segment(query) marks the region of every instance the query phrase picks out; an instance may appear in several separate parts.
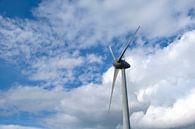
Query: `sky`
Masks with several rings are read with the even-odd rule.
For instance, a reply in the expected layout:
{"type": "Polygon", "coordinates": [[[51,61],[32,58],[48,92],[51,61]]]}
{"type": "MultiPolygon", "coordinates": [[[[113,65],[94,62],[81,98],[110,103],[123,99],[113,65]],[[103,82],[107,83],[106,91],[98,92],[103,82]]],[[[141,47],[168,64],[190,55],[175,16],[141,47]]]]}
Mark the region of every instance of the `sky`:
{"type": "Polygon", "coordinates": [[[121,129],[122,125],[120,75],[117,80],[111,110],[109,114],[107,113],[113,75],[112,58],[107,46],[111,45],[115,55],[119,56],[125,44],[129,38],[134,38],[126,52],[124,59],[131,64],[131,68],[126,70],[130,113],[130,118],[132,129],[195,129],[195,71],[194,67],[195,61],[195,0],[165,0],[161,1],[155,0],[138,0],[136,1],[130,0],[50,0],[0,0],[0,129],[121,129]],[[135,37],[132,37],[133,33],[139,25],[142,26],[135,37]]]}

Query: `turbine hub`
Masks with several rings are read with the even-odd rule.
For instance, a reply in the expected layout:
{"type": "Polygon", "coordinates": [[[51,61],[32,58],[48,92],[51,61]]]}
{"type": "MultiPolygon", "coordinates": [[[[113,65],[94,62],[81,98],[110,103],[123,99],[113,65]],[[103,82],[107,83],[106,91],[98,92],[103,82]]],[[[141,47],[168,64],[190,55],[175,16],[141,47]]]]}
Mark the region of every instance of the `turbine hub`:
{"type": "Polygon", "coordinates": [[[117,69],[125,69],[130,68],[130,64],[124,60],[118,61],[117,60],[113,62],[113,66],[117,69]]]}

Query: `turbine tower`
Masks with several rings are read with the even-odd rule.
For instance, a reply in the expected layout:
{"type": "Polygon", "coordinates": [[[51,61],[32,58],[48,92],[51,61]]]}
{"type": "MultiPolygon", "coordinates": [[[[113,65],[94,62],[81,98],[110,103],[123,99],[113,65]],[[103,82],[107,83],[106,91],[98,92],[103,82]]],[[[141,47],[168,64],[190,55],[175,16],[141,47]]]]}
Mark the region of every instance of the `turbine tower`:
{"type": "MultiPolygon", "coordinates": [[[[125,69],[130,68],[130,64],[124,60],[122,59],[124,55],[124,54],[128,47],[131,42],[132,42],[133,38],[131,39],[129,39],[126,46],[125,47],[120,56],[118,59],[116,59],[112,50],[111,46],[109,46],[109,49],[112,55],[113,59],[114,73],[112,85],[111,94],[110,98],[109,109],[108,111],[110,111],[110,110],[112,99],[115,83],[119,70],[121,70],[122,78],[122,89],[121,87],[122,95],[122,104],[123,120],[123,129],[131,129],[130,124],[129,114],[128,99],[127,89],[126,82],[126,76],[125,69]]],[[[134,33],[133,36],[135,36],[138,31],[140,27],[140,25],[134,33]]]]}

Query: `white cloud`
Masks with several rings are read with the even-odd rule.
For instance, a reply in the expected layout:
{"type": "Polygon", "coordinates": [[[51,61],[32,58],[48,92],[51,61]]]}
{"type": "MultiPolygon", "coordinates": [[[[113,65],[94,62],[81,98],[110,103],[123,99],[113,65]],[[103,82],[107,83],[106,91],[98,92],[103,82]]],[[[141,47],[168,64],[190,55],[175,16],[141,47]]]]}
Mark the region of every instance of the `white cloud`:
{"type": "Polygon", "coordinates": [[[30,127],[24,126],[16,125],[0,125],[0,129],[40,129],[42,128],[30,127]]]}
{"type": "MultiPolygon", "coordinates": [[[[128,54],[133,54],[128,59],[132,64],[132,68],[127,71],[128,75],[129,92],[131,112],[134,112],[131,119],[133,127],[145,129],[152,128],[174,128],[185,127],[194,123],[194,105],[192,101],[194,98],[194,72],[193,67],[194,61],[193,59],[194,51],[193,52],[195,38],[194,40],[195,31],[187,33],[179,39],[175,41],[167,47],[163,49],[156,49],[153,54],[145,54],[143,50],[147,51],[147,49],[141,48],[141,52],[139,47],[128,54]],[[185,107],[186,107],[186,112],[181,112],[185,107]],[[146,113],[144,115],[145,109],[146,113]]],[[[70,92],[68,99],[63,99],[59,109],[60,113],[56,115],[54,120],[52,117],[46,119],[46,123],[54,125],[56,118],[67,118],[62,115],[68,114],[72,118],[77,119],[60,127],[60,123],[56,128],[62,128],[66,126],[74,128],[86,128],[84,127],[98,128],[91,125],[98,125],[103,124],[102,128],[116,128],[120,121],[121,117],[119,117],[120,113],[120,89],[117,81],[116,89],[113,100],[112,110],[110,115],[106,115],[107,106],[109,97],[111,83],[112,79],[113,69],[110,69],[104,74],[102,86],[94,86],[94,84],[78,88],[70,92]],[[108,122],[104,125],[105,118],[109,119],[112,116],[112,123],[108,122]],[[93,120],[91,120],[92,116],[93,114],[93,120]],[[95,121],[96,124],[92,123],[95,121]]],[[[68,116],[67,120],[72,120],[68,116]]],[[[59,121],[64,121],[64,119],[59,119],[59,121]]]]}
{"type": "Polygon", "coordinates": [[[172,98],[173,99],[178,97],[180,97],[176,95],[183,95],[187,93],[193,86],[194,80],[193,81],[194,75],[193,66],[194,62],[193,57],[195,54],[193,50],[194,42],[195,41],[194,36],[194,31],[187,33],[186,33],[182,38],[175,41],[167,47],[162,49],[157,49],[153,54],[145,55],[144,56],[144,51],[140,53],[139,49],[137,54],[132,52],[132,54],[129,61],[130,62],[132,63],[132,70],[129,71],[129,75],[131,83],[135,86],[134,90],[139,89],[140,89],[140,94],[142,94],[143,89],[145,90],[145,94],[149,94],[145,96],[142,96],[142,98],[147,99],[147,97],[152,93],[150,93],[152,88],[153,92],[152,94],[156,94],[155,96],[151,96],[150,100],[151,99],[161,95],[165,97],[165,93],[170,95],[168,99],[172,98]],[[172,93],[169,91],[170,89],[175,91],[177,93],[172,93]],[[158,91],[160,94],[157,95],[158,91]]]}
{"type": "MultiPolygon", "coordinates": [[[[130,70],[126,70],[128,74],[127,78],[129,86],[128,88],[129,94],[130,109],[132,113],[131,122],[134,128],[149,129],[164,128],[168,129],[170,128],[181,129],[190,125],[193,125],[195,121],[194,104],[194,71],[193,66],[194,62],[193,58],[194,52],[194,38],[195,32],[193,31],[187,33],[183,36],[165,48],[161,49],[157,48],[152,54],[145,54],[148,49],[140,48],[136,48],[126,54],[132,54],[126,59],[131,63],[132,67],[130,70]]],[[[56,90],[45,90],[41,88],[26,87],[19,87],[14,90],[10,90],[6,93],[3,93],[0,105],[5,105],[0,108],[12,109],[9,107],[15,105],[19,111],[38,112],[46,109],[50,111],[54,111],[56,114],[44,117],[41,120],[47,128],[55,129],[56,128],[60,129],[69,128],[74,129],[78,128],[83,129],[87,128],[96,129],[108,129],[120,127],[121,121],[120,86],[120,82],[118,78],[114,93],[112,106],[110,114],[107,114],[108,105],[112,79],[113,70],[111,67],[103,76],[102,84],[88,84],[68,91],[60,89],[56,90]],[[30,104],[36,102],[40,102],[35,106],[29,107],[30,104]]]]}
{"type": "Polygon", "coordinates": [[[55,109],[60,102],[59,101],[63,96],[63,91],[57,89],[50,91],[37,86],[38,87],[17,86],[19,87],[9,89],[9,90],[5,92],[1,91],[0,94],[1,98],[0,99],[0,107],[1,111],[0,114],[3,115],[12,115],[21,111],[35,113],[43,111],[47,111],[51,112],[56,110],[55,109]]]}
{"type": "Polygon", "coordinates": [[[142,129],[143,128],[157,128],[161,129],[168,128],[173,128],[182,126],[186,125],[190,125],[190,124],[195,122],[194,115],[195,117],[195,105],[194,101],[195,97],[195,93],[193,89],[188,95],[182,98],[177,100],[173,105],[168,107],[158,106],[154,106],[152,105],[148,108],[146,113],[144,115],[144,112],[137,112],[132,115],[131,119],[133,120],[132,122],[136,128],[142,129]]]}
{"type": "MultiPolygon", "coordinates": [[[[87,0],[74,1],[60,0],[57,1],[45,0],[33,11],[36,21],[30,20],[20,20],[0,17],[0,58],[22,63],[27,66],[23,69],[23,73],[29,76],[34,80],[42,80],[47,82],[43,86],[27,87],[19,86],[0,93],[0,107],[2,116],[8,113],[12,115],[21,111],[35,113],[47,110],[57,114],[40,119],[47,128],[58,129],[63,128],[74,129],[108,129],[119,128],[121,120],[120,111],[120,99],[119,80],[117,83],[112,106],[111,114],[106,114],[108,104],[113,69],[109,69],[103,76],[101,84],[88,83],[95,78],[100,78],[101,74],[96,74],[97,66],[83,68],[83,65],[102,64],[104,58],[93,53],[83,56],[81,50],[100,44],[106,47],[113,38],[125,35],[136,28],[140,23],[142,27],[140,33],[147,38],[152,38],[167,37],[176,34],[190,26],[194,26],[194,18],[188,15],[188,11],[194,7],[195,0],[181,1],[183,0],[167,1],[158,1],[152,0],[147,2],[142,0],[138,1],[118,0],[91,1],[87,0]],[[75,82],[79,79],[84,85],[75,89],[67,91],[58,87],[50,90],[47,90],[42,87],[49,85],[62,87],[69,82],[75,82]],[[79,74],[74,71],[75,69],[86,70],[79,74]]],[[[193,58],[195,55],[194,50],[195,36],[195,32],[191,31],[178,39],[165,48],[135,48],[130,52],[128,51],[127,59],[132,65],[131,69],[127,70],[128,76],[129,91],[131,112],[137,112],[132,115],[132,123],[134,127],[149,128],[162,128],[162,123],[158,121],[163,120],[167,128],[183,126],[187,126],[194,123],[193,105],[191,105],[191,99],[194,98],[193,94],[188,95],[194,88],[195,81],[194,78],[195,73],[193,65],[195,63],[193,58]],[[189,110],[182,115],[179,110],[184,108],[182,103],[188,105],[189,110]],[[151,117],[156,117],[160,114],[164,114],[161,119],[156,119],[156,123],[150,123],[151,117]],[[170,112],[176,113],[170,117],[170,112]],[[141,110],[147,110],[145,113],[141,110]],[[171,124],[168,120],[172,120],[171,124]]],[[[8,127],[21,127],[12,125],[8,127]]]]}
{"type": "Polygon", "coordinates": [[[90,54],[88,55],[87,56],[87,61],[91,63],[97,63],[101,64],[102,62],[102,57],[100,56],[98,56],[94,54],[90,54]]]}
{"type": "Polygon", "coordinates": [[[59,55],[55,57],[45,58],[41,58],[36,61],[35,60],[31,67],[31,68],[36,69],[37,73],[36,71],[33,75],[32,73],[32,79],[35,80],[45,80],[50,81],[48,80],[57,81],[55,80],[59,81],[59,79],[63,79],[62,75],[63,76],[67,78],[67,80],[68,80],[74,77],[71,75],[71,71],[76,67],[77,67],[81,66],[84,62],[84,58],[83,57],[68,55],[59,55]],[[65,70],[69,71],[70,75],[70,77],[68,73],[69,72],[65,72],[65,70]],[[63,68],[63,72],[62,70],[63,68]]]}
{"type": "MultiPolygon", "coordinates": [[[[84,48],[88,48],[91,46],[96,46],[99,44],[106,46],[115,38],[128,34],[130,30],[134,30],[140,23],[142,27],[140,31],[145,38],[155,38],[171,36],[183,29],[194,24],[194,19],[188,15],[189,10],[193,8],[195,0],[184,1],[158,1],[152,0],[148,2],[142,1],[137,1],[137,2],[125,0],[121,1],[116,0],[112,1],[108,0],[100,1],[97,0],[92,2],[88,0],[73,1],[63,0],[57,1],[45,0],[40,3],[38,7],[33,10],[33,13],[37,20],[10,19],[11,18],[0,17],[0,38],[1,36],[0,45],[0,57],[7,60],[11,60],[23,64],[28,65],[28,69],[24,69],[24,73],[30,76],[29,78],[37,80],[46,80],[44,81],[52,80],[53,84],[60,83],[65,83],[75,76],[73,71],[78,65],[82,65],[82,58],[88,58],[88,63],[94,63],[92,62],[101,63],[103,58],[93,55],[95,53],[91,53],[86,57],[80,55],[67,57],[70,55],[74,55],[74,52],[81,55],[80,50],[84,48]],[[34,65],[39,64],[43,62],[50,64],[42,64],[48,66],[47,68],[34,68],[34,65]],[[67,69],[71,68],[72,70],[67,71],[66,75],[54,68],[55,66],[61,69],[65,68],[67,69]],[[60,80],[64,80],[61,82],[57,82],[60,80]],[[66,57],[67,61],[64,61],[66,57]],[[53,67],[49,67],[52,65],[53,63],[53,67]],[[53,61],[52,63],[48,61],[53,61]]],[[[79,79],[86,83],[87,82],[91,82],[81,75],[79,79]]],[[[91,71],[86,68],[85,73],[91,71]]],[[[102,50],[101,54],[103,54],[102,50]]]]}
{"type": "Polygon", "coordinates": [[[66,40],[75,41],[75,37],[79,36],[77,40],[79,42],[76,47],[84,47],[92,45],[97,41],[103,41],[103,43],[108,42],[114,37],[120,36],[122,34],[126,34],[130,30],[135,29],[139,24],[143,27],[141,32],[147,34],[147,38],[149,37],[153,37],[169,36],[180,31],[193,24],[194,24],[194,19],[188,16],[189,9],[194,8],[194,0],[184,1],[180,0],[168,1],[169,0],[161,1],[151,0],[146,2],[142,0],[138,1],[134,1],[122,0],[123,1],[113,0],[95,1],[83,0],[71,2],[66,0],[54,1],[47,0],[40,4],[39,8],[34,12],[35,16],[43,17],[49,20],[53,26],[55,26],[54,30],[58,33],[59,36],[66,36],[66,40]]]}
{"type": "Polygon", "coordinates": [[[192,110],[195,109],[192,100],[194,96],[193,90],[195,82],[194,78],[195,72],[193,66],[194,62],[193,58],[195,54],[193,48],[194,50],[195,37],[194,39],[195,32],[193,31],[187,33],[179,39],[175,41],[167,47],[162,49],[158,49],[152,54],[145,56],[141,53],[131,52],[132,56],[130,57],[132,65],[132,69],[129,71],[128,75],[130,80],[129,84],[134,85],[131,88],[131,94],[136,92],[138,103],[142,106],[147,103],[150,105],[146,112],[147,113],[142,112],[134,113],[132,119],[134,126],[138,128],[172,128],[176,127],[183,126],[194,123],[194,114],[192,110]]]}
{"type": "MultiPolygon", "coordinates": [[[[187,33],[183,36],[165,48],[161,49],[158,48],[154,50],[152,54],[145,54],[151,49],[140,48],[136,48],[126,54],[132,54],[126,59],[131,63],[132,67],[130,70],[127,70],[128,78],[130,102],[131,111],[134,112],[131,118],[134,127],[146,128],[160,128],[165,124],[167,128],[171,128],[188,125],[194,123],[194,117],[193,110],[194,106],[192,101],[194,97],[193,92],[195,82],[194,78],[195,72],[193,69],[194,59],[193,61],[195,39],[194,38],[195,32],[193,31],[187,33]],[[185,112],[180,112],[183,108],[187,108],[185,112]],[[150,121],[154,119],[154,117],[156,122],[152,123],[150,121]],[[145,114],[141,110],[146,110],[145,114]],[[148,105],[149,109],[144,105],[148,105]],[[160,115],[163,117],[158,117],[160,115]]],[[[115,128],[120,124],[120,89],[119,85],[120,81],[118,79],[114,96],[111,114],[107,114],[108,103],[112,79],[113,70],[111,67],[103,76],[103,81],[101,85],[90,84],[68,91],[60,89],[54,90],[47,90],[40,87],[18,87],[1,93],[1,98],[0,102],[2,106],[0,108],[5,111],[14,113],[20,111],[34,112],[34,113],[46,110],[56,112],[54,115],[43,118],[42,121],[47,128],[58,128],[58,129],[66,127],[72,129],[80,127],[81,129],[86,128],[102,129],[115,128]]]]}

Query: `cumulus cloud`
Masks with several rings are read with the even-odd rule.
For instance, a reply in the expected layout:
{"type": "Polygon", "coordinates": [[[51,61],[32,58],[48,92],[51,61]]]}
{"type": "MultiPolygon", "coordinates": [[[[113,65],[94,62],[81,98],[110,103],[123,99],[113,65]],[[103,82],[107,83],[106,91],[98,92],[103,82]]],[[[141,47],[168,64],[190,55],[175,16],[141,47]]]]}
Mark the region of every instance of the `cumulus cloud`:
{"type": "Polygon", "coordinates": [[[153,129],[154,128],[162,128],[160,129],[169,128],[173,128],[191,124],[195,122],[194,115],[195,117],[194,107],[195,109],[194,98],[195,98],[194,91],[195,90],[194,88],[192,92],[189,92],[189,95],[185,96],[184,97],[177,100],[171,105],[173,106],[154,106],[152,105],[148,108],[146,113],[142,112],[137,112],[133,114],[131,119],[133,120],[132,122],[136,128],[142,129],[143,128],[153,129]]]}
{"type": "MultiPolygon", "coordinates": [[[[159,1],[151,0],[146,2],[142,0],[138,1],[118,0],[97,0],[93,1],[85,0],[76,1],[60,0],[44,0],[32,11],[37,20],[32,20],[12,19],[0,16],[0,58],[22,66],[22,73],[28,76],[32,80],[44,81],[40,85],[34,86],[17,86],[0,92],[0,115],[13,115],[20,112],[41,113],[43,110],[54,113],[39,119],[46,128],[59,129],[117,129],[121,127],[120,84],[118,79],[112,105],[111,113],[107,114],[108,103],[112,79],[113,69],[109,68],[105,73],[101,73],[97,68],[106,67],[104,63],[107,57],[104,56],[105,52],[103,48],[122,35],[129,35],[130,31],[135,29],[138,25],[142,26],[140,35],[147,39],[156,39],[175,35],[188,28],[192,29],[195,21],[194,17],[188,14],[194,7],[195,0],[182,1],[184,0],[167,1],[169,0],[159,1]],[[69,83],[79,83],[79,87],[67,90],[69,83]],[[99,53],[88,51],[99,45],[101,49],[99,53]],[[54,88],[47,88],[52,85],[54,88]],[[93,82],[102,82],[97,84],[93,82]]],[[[194,86],[195,82],[194,78],[195,72],[193,67],[194,61],[193,59],[194,55],[195,32],[191,31],[186,33],[180,38],[172,42],[166,48],[152,47],[144,47],[144,43],[128,52],[126,58],[131,64],[132,68],[127,71],[129,90],[131,118],[133,127],[145,129],[153,128],[176,128],[181,129],[184,127],[194,128],[194,104],[192,101],[194,98],[194,86]],[[182,112],[184,108],[188,111],[182,112]],[[187,105],[186,109],[183,105],[187,105]]],[[[29,128],[15,125],[2,125],[0,128],[29,128]]]]}
{"type": "Polygon", "coordinates": [[[193,97],[194,83],[195,83],[193,66],[194,62],[193,57],[195,54],[193,50],[195,38],[194,37],[195,32],[193,31],[187,33],[179,39],[175,41],[167,47],[162,49],[157,49],[154,54],[150,54],[146,56],[141,56],[137,53],[135,57],[132,53],[132,69],[129,73],[130,80],[130,84],[135,87],[131,90],[137,94],[137,100],[141,103],[149,103],[149,107],[145,113],[141,112],[133,114],[134,117],[131,119],[135,122],[138,122],[140,127],[143,123],[143,128],[171,128],[187,124],[189,122],[194,123],[194,117],[193,113],[190,108],[194,109],[194,105],[192,101],[193,97]],[[135,121],[134,120],[135,117],[141,117],[135,121]],[[187,114],[188,110],[191,113],[187,114]],[[189,105],[186,107],[182,105],[189,105]],[[190,117],[189,119],[185,117],[190,117]],[[189,109],[186,108],[189,107],[189,109]]]}
{"type": "MultiPolygon", "coordinates": [[[[194,77],[193,62],[194,64],[193,55],[194,38],[195,32],[193,31],[188,33],[187,33],[179,39],[175,41],[170,45],[163,49],[157,48],[153,54],[145,54],[149,51],[145,49],[146,53],[139,50],[140,48],[135,49],[131,52],[131,56],[127,58],[132,65],[132,69],[128,70],[128,77],[130,104],[132,115],[131,117],[133,128],[151,129],[158,128],[177,128],[186,127],[189,125],[194,124],[194,101],[193,103],[194,95],[194,77]]],[[[77,93],[72,92],[70,101],[63,100],[62,109],[70,108],[62,112],[71,116],[63,117],[64,114],[60,113],[54,119],[58,118],[63,121],[65,118],[73,120],[69,124],[76,125],[72,127],[75,128],[79,125],[83,125],[84,124],[79,122],[87,120],[86,123],[90,123],[89,117],[90,119],[94,114],[93,120],[97,120],[97,125],[101,124],[101,128],[116,128],[120,122],[117,124],[117,119],[119,122],[120,116],[116,117],[116,121],[107,125],[102,123],[108,116],[104,114],[107,109],[106,105],[109,95],[109,91],[108,86],[111,85],[113,68],[111,68],[104,74],[102,86],[98,87],[90,86],[86,86],[76,89],[77,93]],[[75,102],[77,105],[80,101],[79,107],[75,106],[75,102]],[[72,110],[72,113],[65,111],[69,111],[72,110]],[[79,114],[77,118],[77,113],[79,114]],[[87,108],[90,107],[90,110],[87,108]]],[[[120,115],[120,90],[119,86],[120,82],[118,81],[114,96],[115,96],[112,107],[111,116],[115,114],[120,115]]],[[[56,121],[51,117],[45,121],[50,124],[56,121]]],[[[66,127],[66,125],[61,126],[58,124],[57,128],[61,128],[66,127]]],[[[86,125],[80,128],[90,127],[90,125],[86,125]]],[[[97,128],[99,127],[91,127],[92,128],[97,128]]]]}
{"type": "MultiPolygon", "coordinates": [[[[194,90],[195,92],[194,83],[195,85],[193,64],[194,64],[193,56],[194,52],[194,38],[195,32],[192,31],[185,34],[179,39],[178,39],[165,48],[156,48],[152,54],[148,54],[149,49],[139,48],[135,48],[131,51],[128,51],[127,59],[133,67],[127,71],[128,88],[130,109],[131,113],[131,121],[133,128],[148,129],[168,129],[172,128],[177,129],[187,128],[192,129],[195,121],[194,102],[194,90]]],[[[15,110],[33,112],[38,112],[46,109],[55,113],[49,116],[46,116],[40,120],[46,128],[59,129],[69,128],[74,129],[78,128],[83,129],[93,128],[94,129],[108,129],[119,128],[121,125],[121,113],[120,90],[120,81],[118,78],[114,95],[113,102],[110,114],[107,114],[110,91],[112,79],[113,69],[111,68],[106,72],[104,74],[102,80],[102,84],[96,84],[92,83],[70,90],[55,89],[51,90],[44,89],[41,87],[19,87],[13,90],[11,89],[5,93],[3,93],[0,101],[2,106],[0,108],[5,109],[10,112],[15,110]],[[38,105],[32,107],[28,105],[36,103],[38,105]],[[14,105],[15,109],[10,107],[14,105]]]]}

